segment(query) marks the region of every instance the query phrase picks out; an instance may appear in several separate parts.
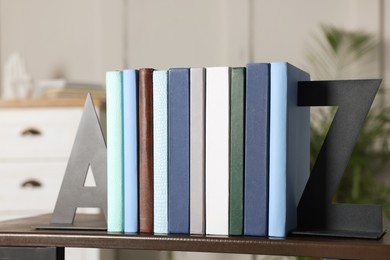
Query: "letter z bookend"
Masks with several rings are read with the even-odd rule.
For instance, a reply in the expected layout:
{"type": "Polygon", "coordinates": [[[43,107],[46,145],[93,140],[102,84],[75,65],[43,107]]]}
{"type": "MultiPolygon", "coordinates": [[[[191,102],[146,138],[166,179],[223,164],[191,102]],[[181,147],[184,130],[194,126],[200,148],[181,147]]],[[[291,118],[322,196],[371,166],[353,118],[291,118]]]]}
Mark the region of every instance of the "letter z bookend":
{"type": "Polygon", "coordinates": [[[297,209],[298,228],[292,234],[363,238],[378,239],[384,235],[382,220],[382,207],[378,205],[333,204],[332,199],[346,167],[360,130],[369,111],[380,84],[382,80],[345,80],[341,81],[310,81],[298,83],[298,106],[337,106],[338,108],[305,188],[297,209]]]}
{"type": "Polygon", "coordinates": [[[107,202],[107,154],[106,145],[100,125],[91,96],[88,94],[75,140],[68,163],[62,184],[52,217],[50,225],[46,226],[32,227],[36,229],[66,229],[89,230],[106,230],[107,202]],[[76,223],[75,221],[76,211],[78,207],[100,208],[104,216],[102,220],[95,218],[91,221],[76,223]],[[93,187],[86,187],[85,184],[89,168],[91,168],[96,185],[93,187]]]}

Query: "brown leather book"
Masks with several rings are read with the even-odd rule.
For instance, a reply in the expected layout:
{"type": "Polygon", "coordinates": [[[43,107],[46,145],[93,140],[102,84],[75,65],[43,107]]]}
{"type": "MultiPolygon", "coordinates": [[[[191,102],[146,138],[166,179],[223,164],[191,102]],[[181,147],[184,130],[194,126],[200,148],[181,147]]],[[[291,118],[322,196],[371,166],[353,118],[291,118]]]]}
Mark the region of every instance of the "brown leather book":
{"type": "Polygon", "coordinates": [[[152,81],[153,69],[147,68],[139,69],[139,84],[138,88],[139,94],[138,93],[139,105],[139,115],[138,119],[139,125],[139,228],[140,232],[149,233],[153,232],[153,174],[153,94],[153,86],[152,81]]]}

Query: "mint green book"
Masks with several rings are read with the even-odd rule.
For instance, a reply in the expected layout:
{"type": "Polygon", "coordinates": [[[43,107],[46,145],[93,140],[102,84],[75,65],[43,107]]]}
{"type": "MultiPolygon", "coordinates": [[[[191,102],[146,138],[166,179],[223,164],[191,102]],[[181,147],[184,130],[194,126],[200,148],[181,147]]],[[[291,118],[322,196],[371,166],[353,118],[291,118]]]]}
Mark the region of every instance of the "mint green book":
{"type": "Polygon", "coordinates": [[[123,159],[123,116],[122,101],[123,77],[121,71],[111,71],[106,73],[106,90],[107,134],[107,217],[107,232],[123,232],[124,228],[123,219],[124,212],[123,205],[123,172],[124,168],[123,159]]]}

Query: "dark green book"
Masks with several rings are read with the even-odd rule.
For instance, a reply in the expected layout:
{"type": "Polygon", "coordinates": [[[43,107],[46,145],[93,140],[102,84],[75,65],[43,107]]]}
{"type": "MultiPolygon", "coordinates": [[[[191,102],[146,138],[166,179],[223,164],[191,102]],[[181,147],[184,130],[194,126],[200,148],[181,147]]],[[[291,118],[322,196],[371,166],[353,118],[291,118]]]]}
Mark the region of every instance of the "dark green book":
{"type": "Polygon", "coordinates": [[[230,93],[230,160],[229,164],[230,170],[229,215],[229,235],[243,235],[243,212],[244,204],[243,194],[244,182],[244,127],[245,95],[245,68],[231,68],[230,93]]]}

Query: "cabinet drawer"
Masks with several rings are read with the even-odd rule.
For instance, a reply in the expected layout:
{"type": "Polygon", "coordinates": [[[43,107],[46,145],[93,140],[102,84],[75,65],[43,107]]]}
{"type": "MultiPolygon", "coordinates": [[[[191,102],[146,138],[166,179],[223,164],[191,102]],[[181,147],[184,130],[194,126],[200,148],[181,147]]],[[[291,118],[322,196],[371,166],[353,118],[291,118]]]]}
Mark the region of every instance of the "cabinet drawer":
{"type": "Polygon", "coordinates": [[[0,109],[0,146],[1,144],[0,155],[0,159],[21,158],[68,158],[73,144],[82,112],[82,108],[68,108],[64,109],[58,108],[31,108],[27,109],[0,109]]]}
{"type": "Polygon", "coordinates": [[[1,163],[0,166],[0,212],[8,212],[25,211],[41,213],[42,211],[51,212],[53,211],[60,188],[66,168],[67,162],[49,162],[41,163],[37,162],[25,163],[1,163]]]}

